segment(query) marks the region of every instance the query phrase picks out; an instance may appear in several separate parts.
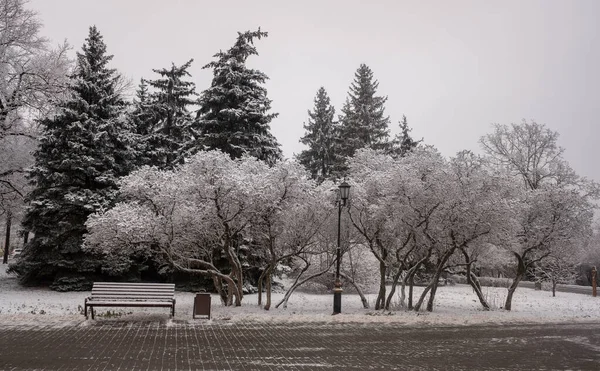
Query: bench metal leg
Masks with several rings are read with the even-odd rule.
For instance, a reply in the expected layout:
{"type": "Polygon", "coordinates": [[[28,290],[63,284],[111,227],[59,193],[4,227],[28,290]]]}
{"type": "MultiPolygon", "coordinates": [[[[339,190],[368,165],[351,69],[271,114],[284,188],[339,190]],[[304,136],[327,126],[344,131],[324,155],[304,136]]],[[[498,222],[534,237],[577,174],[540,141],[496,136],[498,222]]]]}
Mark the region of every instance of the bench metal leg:
{"type": "Polygon", "coordinates": [[[91,314],[92,320],[96,318],[95,317],[94,308],[92,307],[90,307],[91,314]]]}

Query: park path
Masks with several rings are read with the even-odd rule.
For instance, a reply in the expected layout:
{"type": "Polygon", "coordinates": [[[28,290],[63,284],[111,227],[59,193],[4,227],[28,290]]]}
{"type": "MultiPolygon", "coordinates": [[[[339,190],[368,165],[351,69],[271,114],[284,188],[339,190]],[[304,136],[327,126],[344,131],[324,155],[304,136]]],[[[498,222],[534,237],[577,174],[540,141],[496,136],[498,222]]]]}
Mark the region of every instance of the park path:
{"type": "Polygon", "coordinates": [[[600,324],[568,324],[418,328],[393,324],[245,323],[221,321],[196,322],[154,321],[149,322],[88,321],[72,326],[40,326],[0,325],[0,370],[276,370],[559,370],[600,370],[600,324]]]}

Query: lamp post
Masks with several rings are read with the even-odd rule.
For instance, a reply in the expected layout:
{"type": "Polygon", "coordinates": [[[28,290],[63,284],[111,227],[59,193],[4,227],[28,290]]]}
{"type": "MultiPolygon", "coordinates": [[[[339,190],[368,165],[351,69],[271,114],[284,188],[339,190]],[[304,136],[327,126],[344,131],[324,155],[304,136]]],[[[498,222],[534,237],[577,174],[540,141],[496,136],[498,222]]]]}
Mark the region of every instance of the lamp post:
{"type": "Polygon", "coordinates": [[[334,286],[334,292],[333,315],[341,313],[342,286],[340,278],[341,250],[340,240],[341,234],[341,217],[342,207],[346,206],[347,201],[349,197],[350,185],[345,181],[339,185],[339,194],[340,198],[338,202],[338,221],[336,259],[336,270],[334,286]]]}

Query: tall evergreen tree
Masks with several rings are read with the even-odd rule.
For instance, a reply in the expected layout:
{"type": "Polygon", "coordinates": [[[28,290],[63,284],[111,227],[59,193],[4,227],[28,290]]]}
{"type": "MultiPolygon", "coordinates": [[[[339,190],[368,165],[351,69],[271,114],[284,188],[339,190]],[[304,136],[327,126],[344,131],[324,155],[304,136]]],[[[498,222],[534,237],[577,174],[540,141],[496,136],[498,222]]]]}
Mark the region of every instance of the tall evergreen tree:
{"type": "Polygon", "coordinates": [[[353,156],[357,149],[368,147],[374,149],[384,149],[389,146],[388,142],[389,132],[388,126],[390,121],[389,117],[384,114],[387,97],[377,96],[376,94],[379,83],[374,77],[372,70],[364,64],[361,64],[355,74],[355,78],[350,87],[348,97],[342,109],[342,114],[340,118],[340,136],[339,138],[340,154],[345,157],[353,156]]]}
{"type": "Polygon", "coordinates": [[[195,84],[184,79],[190,76],[188,70],[193,60],[190,60],[181,66],[172,65],[170,69],[155,69],[154,72],[160,75],[157,79],[145,81],[153,90],[147,94],[147,104],[140,102],[143,98],[141,89],[138,93],[139,106],[141,118],[137,122],[137,132],[141,135],[140,142],[141,157],[140,161],[142,165],[156,166],[162,169],[170,169],[183,161],[185,144],[191,140],[190,128],[193,118],[189,108],[196,104],[195,84]]]}
{"type": "Polygon", "coordinates": [[[194,139],[188,146],[188,153],[192,154],[202,149],[210,150],[217,149],[229,154],[233,159],[247,154],[272,164],[283,157],[280,145],[270,131],[270,121],[279,114],[269,112],[271,108],[271,100],[267,98],[267,92],[263,85],[268,78],[264,73],[246,66],[246,61],[249,56],[258,54],[254,44],[254,39],[260,39],[268,34],[259,30],[238,33],[237,41],[229,50],[215,54],[216,60],[203,67],[212,68],[214,75],[211,86],[201,94],[200,103],[201,107],[194,125],[194,139]]]}
{"type": "Polygon", "coordinates": [[[134,163],[136,167],[144,165],[148,165],[152,163],[151,154],[154,152],[148,147],[150,135],[152,134],[155,120],[153,107],[150,101],[148,86],[147,82],[143,79],[141,79],[133,101],[132,108],[128,115],[130,122],[135,134],[136,139],[133,146],[135,158],[134,163]]]}
{"type": "Polygon", "coordinates": [[[81,53],[77,53],[76,70],[70,77],[69,96],[59,106],[58,114],[40,121],[43,132],[35,156],[35,164],[29,175],[34,188],[28,196],[30,204],[23,222],[26,229],[34,234],[17,263],[11,266],[11,270],[18,273],[24,283],[52,282],[51,287],[58,290],[86,289],[90,278],[100,272],[101,262],[100,258],[81,251],[82,238],[86,232],[85,221],[90,214],[113,205],[117,195],[117,178],[129,173],[131,161],[130,140],[131,131],[124,117],[125,102],[117,90],[120,74],[106,66],[113,57],[106,53],[106,46],[98,30],[92,26],[81,53]]]}
{"type": "Polygon", "coordinates": [[[310,172],[313,178],[320,182],[330,177],[335,166],[339,161],[339,155],[335,152],[336,136],[336,125],[334,121],[335,109],[330,103],[330,99],[324,87],[320,87],[314,100],[314,107],[313,111],[308,111],[309,121],[303,125],[306,133],[299,141],[309,147],[297,156],[298,161],[306,167],[310,172]]]}
{"type": "Polygon", "coordinates": [[[404,114],[401,122],[399,122],[400,129],[400,133],[396,134],[393,141],[390,144],[390,153],[395,157],[404,157],[421,143],[423,139],[416,141],[409,135],[412,130],[408,125],[406,116],[404,114]]]}

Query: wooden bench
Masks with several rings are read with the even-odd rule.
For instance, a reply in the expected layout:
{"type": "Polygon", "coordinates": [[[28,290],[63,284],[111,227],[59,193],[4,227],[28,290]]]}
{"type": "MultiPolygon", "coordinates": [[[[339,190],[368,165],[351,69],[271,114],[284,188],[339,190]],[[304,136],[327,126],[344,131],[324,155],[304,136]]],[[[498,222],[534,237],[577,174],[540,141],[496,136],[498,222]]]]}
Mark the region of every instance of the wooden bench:
{"type": "Polygon", "coordinates": [[[175,305],[176,301],[174,297],[175,291],[175,284],[147,283],[128,283],[106,282],[94,282],[91,295],[86,298],[84,304],[84,313],[87,320],[89,306],[93,320],[94,318],[94,307],[170,307],[172,318],[175,314],[175,305]]]}

